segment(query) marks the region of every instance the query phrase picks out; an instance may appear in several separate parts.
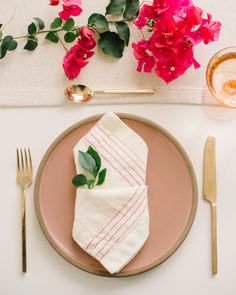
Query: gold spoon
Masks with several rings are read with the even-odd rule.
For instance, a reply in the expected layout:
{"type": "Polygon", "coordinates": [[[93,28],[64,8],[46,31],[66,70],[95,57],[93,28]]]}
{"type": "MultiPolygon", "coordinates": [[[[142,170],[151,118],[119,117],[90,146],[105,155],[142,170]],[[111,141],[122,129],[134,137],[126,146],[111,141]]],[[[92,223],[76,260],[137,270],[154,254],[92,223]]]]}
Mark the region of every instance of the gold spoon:
{"type": "Polygon", "coordinates": [[[92,98],[94,96],[98,94],[154,94],[156,90],[152,89],[128,90],[104,90],[94,91],[90,89],[90,88],[84,85],[71,85],[67,87],[64,89],[65,98],[72,102],[77,103],[82,103],[86,102],[92,98]]]}

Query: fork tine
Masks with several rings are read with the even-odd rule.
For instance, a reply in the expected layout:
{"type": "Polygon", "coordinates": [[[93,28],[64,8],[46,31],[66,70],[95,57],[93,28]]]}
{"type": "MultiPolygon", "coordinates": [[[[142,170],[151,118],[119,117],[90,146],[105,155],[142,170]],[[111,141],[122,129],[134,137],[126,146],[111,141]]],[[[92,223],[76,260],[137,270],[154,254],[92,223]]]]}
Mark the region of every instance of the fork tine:
{"type": "Polygon", "coordinates": [[[29,148],[28,148],[29,162],[29,169],[32,173],[33,168],[32,165],[31,153],[29,148]]]}
{"type": "Polygon", "coordinates": [[[27,172],[29,169],[28,157],[25,147],[24,149],[24,153],[25,163],[25,168],[27,172]]]}
{"type": "Polygon", "coordinates": [[[20,153],[21,165],[22,170],[26,169],[25,168],[24,159],[22,149],[20,149],[20,153]]]}
{"type": "Polygon", "coordinates": [[[17,170],[20,171],[20,162],[19,151],[17,148],[17,170]]]}

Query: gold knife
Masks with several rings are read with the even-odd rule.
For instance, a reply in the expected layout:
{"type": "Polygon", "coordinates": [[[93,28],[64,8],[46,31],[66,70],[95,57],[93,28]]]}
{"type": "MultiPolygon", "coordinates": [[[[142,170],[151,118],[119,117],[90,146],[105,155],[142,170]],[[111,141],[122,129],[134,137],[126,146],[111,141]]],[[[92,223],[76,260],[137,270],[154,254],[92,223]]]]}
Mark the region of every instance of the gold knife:
{"type": "Polygon", "coordinates": [[[212,249],[212,274],[216,274],[217,272],[217,231],[216,210],[217,206],[216,199],[216,172],[215,149],[215,137],[211,136],[210,135],[207,139],[205,147],[204,158],[204,162],[203,185],[203,198],[211,203],[211,229],[212,249]]]}

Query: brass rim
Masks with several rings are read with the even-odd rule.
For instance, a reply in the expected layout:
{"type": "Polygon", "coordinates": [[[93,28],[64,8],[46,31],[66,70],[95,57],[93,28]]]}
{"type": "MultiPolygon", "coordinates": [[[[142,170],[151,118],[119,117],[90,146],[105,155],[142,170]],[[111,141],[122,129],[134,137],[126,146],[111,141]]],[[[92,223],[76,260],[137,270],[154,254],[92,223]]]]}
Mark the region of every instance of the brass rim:
{"type": "Polygon", "coordinates": [[[67,136],[75,130],[86,124],[91,123],[100,119],[104,114],[99,114],[80,121],[74,124],[68,128],[56,138],[45,153],[43,157],[39,166],[35,181],[34,197],[34,201],[37,218],[41,228],[44,234],[51,245],[62,257],[72,264],[80,269],[93,274],[101,276],[112,277],[126,277],[135,275],[143,273],[157,266],[162,263],[170,257],[179,247],[183,242],[187,236],[192,226],[196,213],[197,208],[198,196],[196,176],[191,162],[187,154],[183,148],[177,140],[167,131],[161,127],[157,124],[149,120],[139,116],[129,114],[121,113],[116,114],[122,119],[129,119],[143,123],[149,126],[154,128],[160,132],[168,138],[175,146],[182,156],[185,162],[191,178],[192,184],[192,190],[193,194],[192,199],[191,211],[185,228],[181,235],[172,248],[164,255],[160,258],[154,262],[144,267],[142,267],[133,271],[123,272],[122,271],[114,275],[109,274],[108,272],[97,269],[92,269],[86,265],[71,258],[70,256],[66,255],[53,239],[50,235],[45,224],[41,214],[39,203],[39,191],[41,179],[42,174],[46,163],[51,154],[59,143],[67,136]]]}

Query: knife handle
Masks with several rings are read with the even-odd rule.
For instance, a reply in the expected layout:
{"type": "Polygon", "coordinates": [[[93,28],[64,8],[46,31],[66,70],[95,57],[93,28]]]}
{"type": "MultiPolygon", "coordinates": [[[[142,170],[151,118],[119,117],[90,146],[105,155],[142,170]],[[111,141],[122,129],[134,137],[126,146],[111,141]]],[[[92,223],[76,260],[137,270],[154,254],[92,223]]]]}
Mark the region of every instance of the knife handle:
{"type": "Polygon", "coordinates": [[[212,273],[213,275],[217,273],[218,269],[217,264],[217,228],[216,209],[216,205],[212,205],[211,208],[211,218],[212,220],[211,225],[212,243],[212,273]]]}

